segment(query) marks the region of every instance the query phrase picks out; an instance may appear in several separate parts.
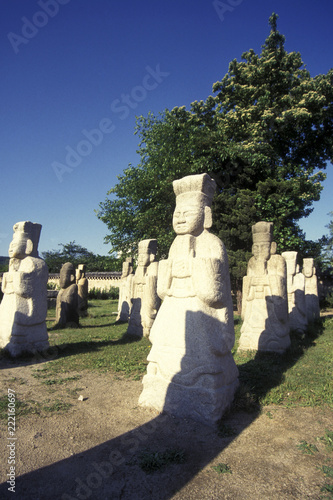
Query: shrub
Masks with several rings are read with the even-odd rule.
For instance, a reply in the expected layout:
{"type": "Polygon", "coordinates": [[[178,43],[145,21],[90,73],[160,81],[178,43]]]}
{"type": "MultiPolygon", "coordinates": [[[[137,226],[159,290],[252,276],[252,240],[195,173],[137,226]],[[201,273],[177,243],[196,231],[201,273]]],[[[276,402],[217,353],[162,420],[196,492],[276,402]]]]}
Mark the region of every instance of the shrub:
{"type": "Polygon", "coordinates": [[[94,287],[89,290],[88,295],[88,299],[93,300],[91,299],[108,300],[106,299],[117,300],[119,297],[119,289],[115,287],[112,287],[101,289],[94,287]]]}

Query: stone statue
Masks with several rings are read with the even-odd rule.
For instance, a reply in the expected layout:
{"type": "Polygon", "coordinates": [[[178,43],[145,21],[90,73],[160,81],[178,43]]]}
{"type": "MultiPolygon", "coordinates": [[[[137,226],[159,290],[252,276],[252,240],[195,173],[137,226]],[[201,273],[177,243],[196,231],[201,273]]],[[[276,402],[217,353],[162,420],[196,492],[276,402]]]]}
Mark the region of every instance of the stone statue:
{"type": "Polygon", "coordinates": [[[307,316],[308,322],[312,322],[320,318],[320,312],[318,292],[318,286],[316,273],[316,269],[314,266],[314,258],[303,258],[303,273],[305,277],[305,299],[307,316]]]}
{"type": "Polygon", "coordinates": [[[76,273],[76,281],[78,288],[78,310],[79,316],[83,317],[87,316],[88,302],[88,280],[86,277],[86,264],[79,264],[76,273]]]}
{"type": "Polygon", "coordinates": [[[75,271],[74,266],[68,262],[62,265],[60,272],[60,288],[61,288],[57,297],[56,312],[56,326],[61,328],[70,327],[77,327],[79,324],[78,301],[78,286],[75,279],[75,271]]]}
{"type": "Polygon", "coordinates": [[[138,250],[138,265],[132,283],[131,299],[132,305],[129,320],[129,324],[127,333],[141,337],[148,337],[160,304],[160,300],[157,294],[157,282],[158,262],[156,262],[157,242],[156,238],[139,241],[138,250]]]}
{"type": "Polygon", "coordinates": [[[5,348],[13,356],[17,356],[24,352],[33,352],[45,350],[49,347],[48,336],[46,325],[47,303],[47,291],[48,271],[46,263],[38,255],[38,244],[42,225],[26,221],[16,223],[13,227],[14,232],[12,241],[9,248],[9,271],[3,274],[2,289],[4,296],[0,306],[0,347],[5,348]]]}
{"type": "Polygon", "coordinates": [[[286,263],[282,256],[276,254],[276,243],[272,241],[273,223],[261,221],[252,226],[253,245],[252,250],[253,255],[248,263],[247,274],[243,279],[242,325],[239,346],[239,350],[248,350],[271,351],[281,353],[285,351],[290,345],[288,313],[288,305],[286,281],[286,263]]]}
{"type": "Polygon", "coordinates": [[[235,338],[234,334],[233,311],[227,254],[224,245],[219,238],[209,233],[212,222],[211,204],[216,185],[214,180],[207,174],[187,176],[172,183],[176,197],[176,206],[173,216],[173,228],[177,235],[170,248],[168,259],[160,261],[158,276],[158,294],[163,301],[151,330],[150,338],[152,345],[148,358],[147,373],[143,379],[143,390],[139,400],[140,405],[150,407],[183,417],[189,417],[210,425],[215,424],[232,402],[238,383],[238,370],[231,353],[235,338]]]}
{"type": "Polygon", "coordinates": [[[119,289],[118,313],[116,321],[123,322],[128,322],[130,314],[131,306],[131,297],[133,276],[133,270],[132,257],[126,259],[122,266],[122,274],[119,289]]]}
{"type": "Polygon", "coordinates": [[[308,322],[307,317],[305,299],[305,278],[303,274],[299,272],[299,266],[297,270],[297,251],[287,251],[282,253],[287,265],[287,282],[288,304],[290,327],[293,330],[297,330],[302,332],[306,331],[308,322]]]}

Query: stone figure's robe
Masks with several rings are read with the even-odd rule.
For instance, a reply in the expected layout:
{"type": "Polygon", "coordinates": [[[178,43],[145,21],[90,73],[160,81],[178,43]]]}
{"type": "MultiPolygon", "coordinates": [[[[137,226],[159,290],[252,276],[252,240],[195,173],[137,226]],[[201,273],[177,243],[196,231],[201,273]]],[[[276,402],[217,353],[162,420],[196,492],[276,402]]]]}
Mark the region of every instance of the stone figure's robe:
{"type": "Polygon", "coordinates": [[[168,259],[159,262],[158,285],[158,293],[163,301],[152,328],[150,336],[152,347],[148,357],[147,375],[143,379],[144,388],[139,400],[140,404],[154,407],[159,410],[166,410],[181,416],[192,415],[195,419],[208,423],[214,423],[230,403],[238,383],[238,371],[231,353],[234,342],[233,312],[227,255],[223,243],[215,236],[205,230],[198,236],[178,235],[171,246],[168,259]]]}
{"type": "Polygon", "coordinates": [[[48,269],[46,263],[41,258],[28,256],[23,259],[12,258],[10,261],[9,271],[3,274],[2,289],[4,294],[3,299],[0,305],[0,347],[5,347],[14,357],[25,351],[31,351],[44,350],[49,346],[47,330],[45,321],[47,313],[47,291],[48,269]]]}

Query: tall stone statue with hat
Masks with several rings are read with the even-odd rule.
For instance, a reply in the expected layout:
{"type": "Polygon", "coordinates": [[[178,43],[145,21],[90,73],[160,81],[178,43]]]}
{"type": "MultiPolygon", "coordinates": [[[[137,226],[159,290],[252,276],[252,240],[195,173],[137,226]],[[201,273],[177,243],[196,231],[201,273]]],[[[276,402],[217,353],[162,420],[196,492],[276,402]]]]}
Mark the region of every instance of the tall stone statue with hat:
{"type": "Polygon", "coordinates": [[[157,294],[157,282],[158,262],[156,261],[157,243],[157,239],[147,239],[139,242],[138,249],[138,265],[134,276],[131,280],[132,289],[131,294],[131,308],[127,333],[140,337],[144,336],[148,337],[160,304],[160,300],[157,294]]]}
{"type": "Polygon", "coordinates": [[[14,232],[12,241],[9,248],[9,271],[3,274],[2,289],[4,296],[0,306],[0,347],[4,348],[13,356],[17,356],[25,352],[31,352],[42,351],[49,347],[48,336],[46,325],[47,303],[47,291],[48,269],[46,263],[38,256],[38,244],[42,225],[26,221],[16,223],[13,227],[14,232]]]}
{"type": "Polygon", "coordinates": [[[216,185],[207,173],[185,177],[172,183],[176,197],[176,206],[173,216],[173,228],[177,235],[170,248],[168,259],[159,262],[158,283],[158,294],[163,301],[151,330],[150,337],[152,347],[148,357],[147,373],[143,380],[143,390],[139,400],[140,405],[150,407],[183,417],[189,417],[210,425],[216,423],[232,402],[238,383],[238,371],[231,353],[234,342],[233,312],[227,254],[224,245],[221,240],[209,232],[212,222],[211,204],[216,185]]]}
{"type": "Polygon", "coordinates": [[[243,279],[243,294],[242,315],[243,323],[241,329],[241,335],[239,343],[239,350],[250,350],[271,351],[281,353],[285,351],[290,345],[288,312],[287,279],[286,263],[283,257],[276,253],[276,244],[272,241],[273,223],[261,221],[252,226],[253,245],[252,250],[253,256],[249,261],[246,275],[243,279]]]}
{"type": "Polygon", "coordinates": [[[297,263],[297,251],[287,251],[282,253],[282,257],[285,259],[287,268],[287,287],[288,301],[289,319],[290,329],[293,330],[305,333],[308,325],[305,296],[305,275],[299,271],[299,266],[297,263]]]}
{"type": "Polygon", "coordinates": [[[318,291],[318,287],[316,271],[313,258],[303,258],[303,272],[305,279],[305,295],[306,309],[308,322],[312,322],[320,318],[320,311],[318,291]]]}

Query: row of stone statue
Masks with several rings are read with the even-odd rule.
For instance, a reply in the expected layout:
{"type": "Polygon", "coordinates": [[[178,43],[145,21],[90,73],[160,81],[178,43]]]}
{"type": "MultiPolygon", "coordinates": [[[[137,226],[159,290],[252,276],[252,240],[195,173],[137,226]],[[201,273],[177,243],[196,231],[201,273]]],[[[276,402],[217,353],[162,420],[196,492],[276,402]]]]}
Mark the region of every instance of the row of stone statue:
{"type": "Polygon", "coordinates": [[[247,274],[243,279],[242,323],[239,350],[257,350],[283,352],[290,346],[289,330],[297,330],[304,333],[309,323],[318,319],[320,315],[317,279],[313,258],[304,258],[302,273],[297,264],[297,252],[293,251],[283,252],[281,256],[276,254],[276,245],[272,240],[273,224],[269,222],[259,222],[252,226],[253,245],[252,250],[253,256],[248,263],[247,274]]]}
{"type": "MultiPolygon", "coordinates": [[[[0,347],[5,348],[14,357],[26,352],[43,351],[49,347],[48,336],[46,325],[47,303],[47,291],[48,271],[46,263],[38,256],[38,244],[42,225],[28,221],[15,223],[13,228],[14,234],[9,249],[9,271],[4,273],[2,283],[3,298],[0,307],[0,347]]],[[[85,265],[79,265],[76,273],[72,264],[67,263],[62,266],[60,273],[60,290],[57,297],[56,312],[56,323],[57,327],[74,326],[79,324],[79,315],[85,315],[88,305],[88,282],[85,276],[85,265]]]]}
{"type": "MultiPolygon", "coordinates": [[[[216,184],[207,173],[185,177],[173,182],[176,204],[172,222],[176,235],[166,259],[156,262],[156,240],[145,240],[140,243],[138,267],[134,276],[130,260],[125,263],[120,289],[119,319],[129,319],[128,333],[148,336],[152,344],[139,404],[182,417],[189,417],[208,424],[215,424],[231,404],[238,385],[238,370],[231,352],[235,340],[229,268],[226,250],[222,241],[208,231],[212,224],[211,206],[216,184]]],[[[247,275],[244,279],[243,312],[244,321],[241,335],[240,348],[260,349],[282,353],[290,343],[289,333],[292,314],[288,314],[288,289],[292,306],[299,310],[300,273],[288,271],[285,258],[276,254],[276,246],[272,241],[272,223],[260,222],[253,226],[253,256],[249,262],[247,275]]],[[[46,300],[43,295],[47,280],[47,267],[38,256],[37,247],[41,225],[25,222],[14,225],[14,236],[9,252],[11,258],[9,272],[4,274],[3,283],[4,298],[0,306],[0,331],[1,347],[7,347],[14,356],[20,351],[24,337],[31,350],[43,349],[48,346],[45,322],[46,312],[46,300]]],[[[310,262],[304,262],[304,273],[314,275],[307,271],[310,262]]],[[[73,274],[73,269],[67,269],[66,276],[73,274]]],[[[69,278],[64,282],[74,285],[69,278]]],[[[319,313],[316,308],[312,318],[319,313]]],[[[287,254],[288,268],[291,261],[287,254]]]]}
{"type": "MultiPolygon", "coordinates": [[[[248,264],[247,274],[243,279],[242,324],[239,350],[260,350],[282,352],[290,345],[289,330],[306,331],[308,323],[318,319],[320,314],[316,271],[313,258],[304,258],[302,273],[297,264],[297,252],[293,251],[283,252],[281,256],[276,254],[276,244],[272,240],[273,224],[269,222],[260,222],[252,226],[253,245],[252,250],[253,255],[248,264]]],[[[148,337],[161,302],[157,292],[158,261],[156,263],[157,239],[148,239],[140,242],[138,246],[138,266],[134,275],[131,257],[127,259],[123,264],[121,281],[119,287],[118,321],[129,322],[128,333],[141,337],[148,337]]]]}

